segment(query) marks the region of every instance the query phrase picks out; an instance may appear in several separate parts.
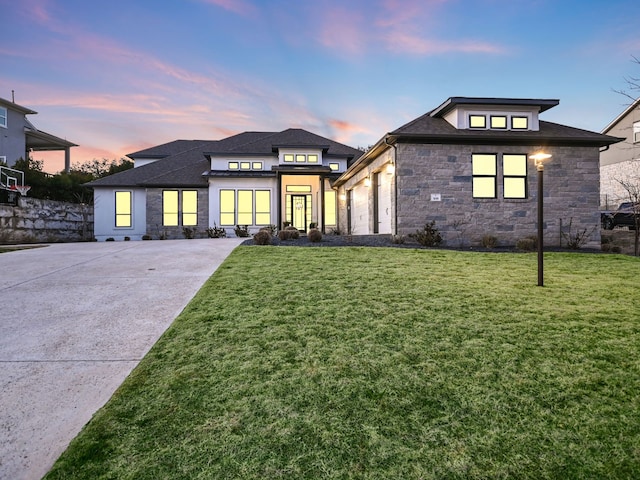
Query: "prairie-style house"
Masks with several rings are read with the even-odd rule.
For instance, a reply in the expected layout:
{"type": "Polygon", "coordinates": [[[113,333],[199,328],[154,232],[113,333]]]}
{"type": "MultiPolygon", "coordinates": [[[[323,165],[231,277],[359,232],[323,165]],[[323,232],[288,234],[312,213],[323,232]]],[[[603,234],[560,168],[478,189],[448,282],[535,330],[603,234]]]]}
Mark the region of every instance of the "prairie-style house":
{"type": "MultiPolygon", "coordinates": [[[[500,244],[509,245],[536,233],[536,168],[529,156],[541,150],[553,156],[545,165],[545,235],[556,244],[563,228],[590,228],[599,224],[599,151],[621,139],[540,120],[538,115],[559,104],[559,100],[535,99],[451,97],[438,107],[385,135],[366,153],[298,128],[277,132],[246,132],[217,141],[179,140],[131,154],[136,168],[92,182],[95,202],[95,235],[98,240],[128,237],[136,240],[146,234],[152,237],[181,238],[183,227],[196,228],[201,237],[210,226],[224,227],[231,236],[235,225],[248,225],[253,232],[266,225],[283,226],[286,221],[305,232],[313,222],[326,233],[333,231],[356,234],[410,234],[433,220],[448,244],[465,238],[468,244],[479,244],[485,235],[495,236],[500,244]]],[[[590,241],[594,245],[600,242],[599,230],[594,228],[590,241]]]]}

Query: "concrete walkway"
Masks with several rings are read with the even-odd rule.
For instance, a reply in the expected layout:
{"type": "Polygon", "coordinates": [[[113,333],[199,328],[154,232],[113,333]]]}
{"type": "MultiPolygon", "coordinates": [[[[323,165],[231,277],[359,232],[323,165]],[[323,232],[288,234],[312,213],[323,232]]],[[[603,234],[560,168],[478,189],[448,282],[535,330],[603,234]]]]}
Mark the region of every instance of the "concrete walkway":
{"type": "Polygon", "coordinates": [[[0,254],[0,479],[40,479],[99,408],[103,405],[219,265],[243,239],[220,239],[56,244],[44,247],[0,254]]]}

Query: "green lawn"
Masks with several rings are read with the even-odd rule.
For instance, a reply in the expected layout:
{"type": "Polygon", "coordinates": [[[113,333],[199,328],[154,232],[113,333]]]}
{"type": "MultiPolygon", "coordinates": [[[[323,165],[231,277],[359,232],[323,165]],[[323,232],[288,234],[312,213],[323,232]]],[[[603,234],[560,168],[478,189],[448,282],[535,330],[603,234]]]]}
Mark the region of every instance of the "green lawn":
{"type": "Polygon", "coordinates": [[[640,307],[638,258],[615,255],[546,253],[545,258],[545,287],[536,287],[536,254],[501,254],[409,249],[238,247],[212,277],[108,403],[72,443],[46,478],[119,479],[285,479],[365,478],[369,479],[514,478],[638,478],[640,474],[640,307]]]}

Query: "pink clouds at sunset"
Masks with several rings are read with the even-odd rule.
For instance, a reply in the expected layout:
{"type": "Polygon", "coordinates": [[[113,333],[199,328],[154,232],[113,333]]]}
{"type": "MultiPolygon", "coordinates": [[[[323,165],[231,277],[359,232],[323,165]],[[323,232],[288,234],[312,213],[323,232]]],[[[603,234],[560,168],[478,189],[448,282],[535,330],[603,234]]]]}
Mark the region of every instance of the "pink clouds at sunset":
{"type": "Polygon", "coordinates": [[[635,1],[618,0],[584,9],[577,0],[516,4],[512,2],[448,0],[320,0],[309,2],[286,0],[191,0],[183,2],[82,2],[74,0],[0,0],[5,39],[0,46],[0,97],[9,98],[14,89],[17,103],[39,113],[29,118],[40,129],[81,145],[72,149],[72,162],[104,158],[114,159],[145,147],[179,139],[215,139],[247,130],[283,130],[290,127],[304,128],[353,146],[370,145],[384,134],[454,95],[558,98],[571,109],[554,109],[555,121],[598,131],[614,117],[620,104],[611,87],[620,87],[625,76],[639,76],[629,59],[640,54],[634,12],[640,14],[640,6],[635,1]],[[522,74],[536,65],[555,72],[552,82],[522,74]],[[523,26],[536,25],[536,30],[523,35],[523,26]]]}

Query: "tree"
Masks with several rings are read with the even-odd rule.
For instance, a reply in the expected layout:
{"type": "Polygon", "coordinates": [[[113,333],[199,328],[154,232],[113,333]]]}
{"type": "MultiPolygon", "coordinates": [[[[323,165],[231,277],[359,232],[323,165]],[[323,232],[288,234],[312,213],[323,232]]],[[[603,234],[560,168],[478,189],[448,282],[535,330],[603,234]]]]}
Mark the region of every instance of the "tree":
{"type": "Polygon", "coordinates": [[[72,170],[81,173],[91,175],[92,179],[97,179],[122,171],[133,168],[133,162],[127,159],[122,158],[118,161],[114,159],[112,161],[105,158],[101,159],[94,159],[91,162],[75,163],[72,168],[72,170]]]}
{"type": "MultiPolygon", "coordinates": [[[[634,103],[640,95],[640,77],[628,76],[623,78],[627,86],[626,89],[614,89],[613,91],[627,97],[634,103]]],[[[640,66],[640,59],[637,57],[632,55],[632,62],[640,66]]]]}
{"type": "Polygon", "coordinates": [[[632,205],[632,212],[634,216],[634,255],[638,257],[640,242],[640,172],[638,172],[634,175],[629,175],[624,179],[618,179],[616,180],[623,188],[626,191],[628,198],[632,205]]]}

